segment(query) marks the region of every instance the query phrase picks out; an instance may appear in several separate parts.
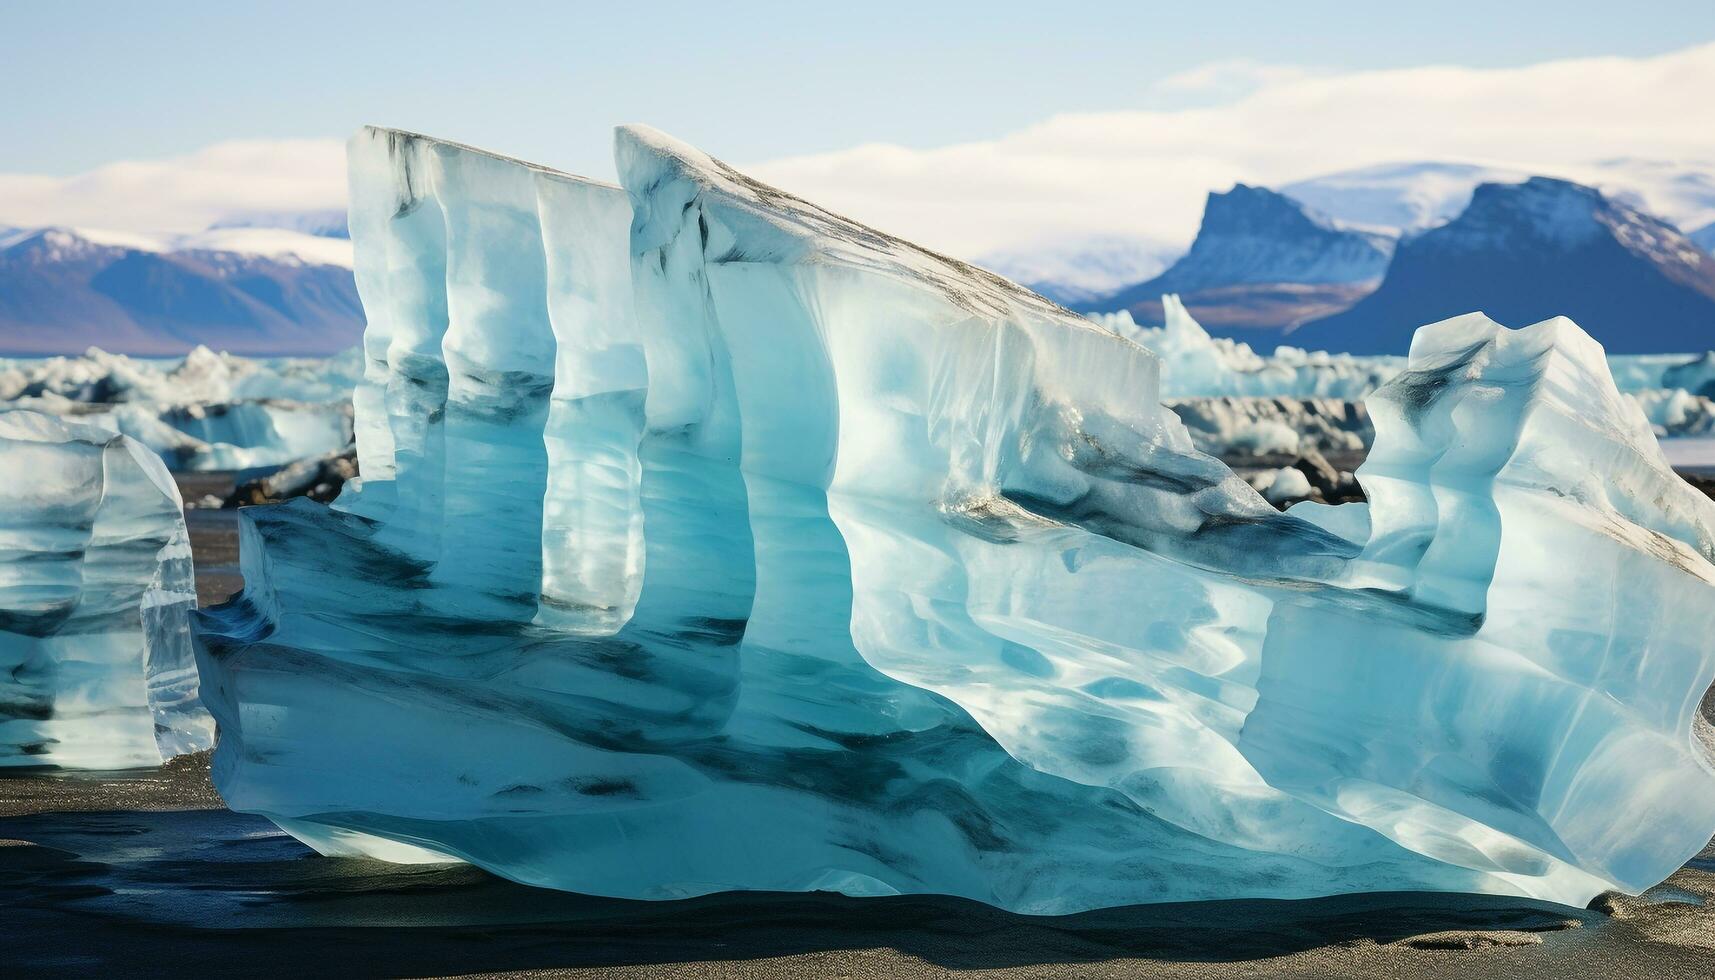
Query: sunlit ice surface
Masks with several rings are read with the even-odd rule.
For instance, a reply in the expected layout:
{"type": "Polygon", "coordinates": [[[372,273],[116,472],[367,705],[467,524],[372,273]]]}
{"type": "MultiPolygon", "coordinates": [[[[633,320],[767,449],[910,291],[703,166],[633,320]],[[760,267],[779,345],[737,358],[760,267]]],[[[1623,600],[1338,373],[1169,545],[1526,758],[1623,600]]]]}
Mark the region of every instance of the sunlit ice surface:
{"type": "Polygon", "coordinates": [[[0,412],[0,594],[0,766],[111,769],[149,766],[212,745],[213,723],[198,701],[198,679],[191,646],[190,617],[196,602],[190,547],[179,494],[160,458],[129,437],[28,411],[0,412]]]}
{"type": "Polygon", "coordinates": [[[1600,346],[1564,318],[1512,332],[1474,314],[1422,328],[1401,371],[1367,397],[1376,443],[1360,474],[1369,503],[1274,509],[1217,459],[1197,452],[1178,417],[1160,407],[1160,361],[1146,347],[989,274],[884,235],[766,186],[654,130],[624,126],[615,136],[620,188],[396,130],[363,130],[349,144],[357,277],[369,320],[355,422],[362,475],[331,509],[305,500],[241,511],[245,593],[198,618],[204,695],[220,726],[214,780],[234,809],[263,814],[323,853],[473,862],[517,881],[600,895],[663,899],[731,889],[950,894],[1043,914],[1139,902],[1415,889],[1522,894],[1579,905],[1606,888],[1640,891],[1698,852],[1715,828],[1715,775],[1692,730],[1715,668],[1715,505],[1673,475],[1638,405],[1618,392],[1600,346]]]}

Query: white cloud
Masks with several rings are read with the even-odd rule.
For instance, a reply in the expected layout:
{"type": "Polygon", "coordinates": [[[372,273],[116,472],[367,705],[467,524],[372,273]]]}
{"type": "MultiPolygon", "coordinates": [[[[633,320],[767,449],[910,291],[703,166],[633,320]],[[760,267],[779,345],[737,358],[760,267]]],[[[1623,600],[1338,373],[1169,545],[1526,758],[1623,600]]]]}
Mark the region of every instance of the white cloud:
{"type": "MultiPolygon", "coordinates": [[[[1459,161],[1577,178],[1597,174],[1595,162],[1622,156],[1679,163],[1715,160],[1715,43],[1656,57],[1564,60],[1511,69],[1433,67],[1335,73],[1244,62],[1220,62],[1164,79],[1143,95],[1144,104],[1172,108],[1060,115],[993,139],[922,150],[880,143],[745,166],[757,177],[890,232],[967,257],[1025,242],[1099,234],[1185,243],[1195,231],[1205,193],[1242,181],[1274,185],[1358,166],[1414,160],[1459,161]]],[[[225,142],[174,160],[116,163],[72,178],[0,174],[0,225],[63,224],[158,232],[192,232],[233,211],[336,207],[344,198],[343,146],[335,140],[225,142]]]]}
{"type": "Polygon", "coordinates": [[[70,177],[0,174],[0,223],[22,227],[57,225],[148,232],[182,233],[202,230],[222,216],[237,211],[302,210],[343,206],[346,195],[343,142],[331,140],[249,140],[218,143],[182,157],[153,161],[121,161],[70,177]]]}
{"type": "Polygon", "coordinates": [[[1168,76],[1154,83],[1149,90],[1150,101],[1166,103],[1225,103],[1248,96],[1268,86],[1288,83],[1327,74],[1307,67],[1288,65],[1274,65],[1246,59],[1231,59],[1212,62],[1168,76]]]}
{"type": "Polygon", "coordinates": [[[974,255],[1023,240],[1095,233],[1124,233],[1183,243],[1195,232],[1205,193],[1241,181],[1273,185],[1348,168],[1398,161],[1453,160],[1578,178],[1595,175],[1594,162],[1616,156],[1715,162],[1715,43],[1651,58],[1598,58],[1558,61],[1511,69],[1436,67],[1337,73],[1241,71],[1230,65],[1180,77],[1173,85],[1189,91],[1248,73],[1255,91],[1226,104],[1186,109],[1066,114],[994,139],[918,151],[884,144],[774,161],[745,168],[766,181],[898,235],[959,254],[974,255]]]}

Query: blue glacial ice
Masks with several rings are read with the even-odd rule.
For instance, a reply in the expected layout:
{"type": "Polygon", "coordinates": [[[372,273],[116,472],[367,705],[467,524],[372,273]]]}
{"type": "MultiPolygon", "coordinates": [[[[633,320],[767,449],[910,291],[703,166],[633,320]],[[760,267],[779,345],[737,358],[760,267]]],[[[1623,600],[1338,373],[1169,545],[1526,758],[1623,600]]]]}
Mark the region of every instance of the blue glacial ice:
{"type": "MultiPolygon", "coordinates": [[[[1375,434],[1361,400],[1405,367],[1405,357],[1341,355],[1282,346],[1266,357],[1240,341],[1211,337],[1173,294],[1162,297],[1164,324],[1158,327],[1139,327],[1128,312],[1092,315],[1093,322],[1152,351],[1160,357],[1162,401],[1186,422],[1197,449],[1225,457],[1277,453],[1294,454],[1304,450],[1360,452],[1368,448],[1375,434]]],[[[1642,409],[1657,437],[1707,437],[1715,431],[1715,354],[1616,355],[1607,360],[1617,386],[1642,409]]]]}
{"type": "Polygon", "coordinates": [[[190,628],[195,592],[190,549],[178,492],[160,459],[130,437],[19,410],[0,415],[0,465],[8,475],[0,489],[0,767],[52,765],[64,768],[109,769],[149,766],[212,745],[213,722],[199,706],[190,628]]]}
{"type": "Polygon", "coordinates": [[[320,851],[408,861],[463,859],[522,882],[602,895],[661,899],[732,889],[951,894],[1036,914],[1142,902],[1416,889],[1523,894],[1579,905],[1606,888],[1641,891],[1681,865],[1715,831],[1715,770],[1693,730],[1715,666],[1715,505],[1673,476],[1637,406],[1617,391],[1599,346],[1565,319],[1511,332],[1475,315],[1422,328],[1404,370],[1369,396],[1377,443],[1361,474],[1370,504],[1273,508],[1218,460],[1197,452],[1177,416],[1161,408],[1157,355],[999,278],[864,227],[762,184],[654,130],[625,126],[615,138],[623,190],[411,133],[364,129],[349,144],[356,271],[369,322],[356,422],[362,474],[332,508],[304,500],[240,511],[245,592],[197,618],[204,697],[221,727],[213,777],[232,808],[263,814],[320,851]]]}
{"type": "MultiPolygon", "coordinates": [[[[1272,354],[1262,355],[1240,340],[1210,336],[1188,311],[1176,294],[1163,295],[1163,325],[1139,326],[1128,311],[1090,314],[1091,321],[1156,353],[1162,362],[1161,392],[1165,401],[1228,397],[1361,399],[1404,368],[1406,357],[1333,353],[1281,345],[1272,354]]],[[[1606,360],[1616,386],[1627,394],[1684,392],[1692,396],[1715,396],[1715,351],[1696,354],[1609,355],[1606,360]]]]}
{"type": "Polygon", "coordinates": [[[346,448],[351,442],[350,392],[363,364],[357,350],[330,358],[249,359],[198,347],[180,361],[133,358],[93,349],[78,357],[0,359],[0,412],[15,410],[35,411],[129,435],[161,456],[172,471],[238,470],[284,464],[346,448]]]}
{"type": "Polygon", "coordinates": [[[1176,294],[1162,296],[1164,323],[1159,327],[1139,327],[1128,311],[1092,315],[1092,319],[1104,328],[1156,353],[1162,362],[1162,397],[1168,400],[1225,396],[1360,399],[1402,369],[1405,358],[1388,356],[1358,356],[1306,350],[1283,345],[1270,355],[1260,355],[1242,341],[1211,337],[1186,309],[1176,294]]]}

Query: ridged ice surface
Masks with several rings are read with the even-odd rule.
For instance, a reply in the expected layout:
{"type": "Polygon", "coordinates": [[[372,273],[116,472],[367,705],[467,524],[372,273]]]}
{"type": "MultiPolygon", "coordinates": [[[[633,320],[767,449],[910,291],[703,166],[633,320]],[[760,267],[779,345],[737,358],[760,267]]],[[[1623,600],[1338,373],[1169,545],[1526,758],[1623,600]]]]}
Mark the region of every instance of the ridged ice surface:
{"type": "Polygon", "coordinates": [[[1160,407],[1156,356],[1003,280],[823,212],[648,129],[622,128],[615,147],[624,191],[420,136],[366,129],[351,141],[352,231],[369,327],[357,425],[363,480],[331,509],[305,501],[243,511],[245,593],[199,619],[205,695],[222,728],[214,779],[233,808],[265,814],[320,850],[407,860],[455,856],[525,882],[606,895],[664,899],[732,888],[949,893],[1034,913],[1153,901],[1407,889],[1507,892],[1581,903],[1605,887],[1648,887],[1697,851],[1715,828],[1715,775],[1692,737],[1698,701],[1715,674],[1715,508],[1670,473],[1637,409],[1616,392],[1598,347],[1565,320],[1513,332],[1468,317],[1421,330],[1407,371],[1371,399],[1378,446],[1363,474],[1373,504],[1277,512],[1217,460],[1197,453],[1178,417],[1160,407]]]}
{"type": "Polygon", "coordinates": [[[18,410],[0,418],[0,572],[0,765],[101,769],[147,766],[212,745],[213,723],[197,701],[197,678],[190,637],[190,617],[196,601],[190,549],[178,492],[161,459],[127,436],[18,410]]]}

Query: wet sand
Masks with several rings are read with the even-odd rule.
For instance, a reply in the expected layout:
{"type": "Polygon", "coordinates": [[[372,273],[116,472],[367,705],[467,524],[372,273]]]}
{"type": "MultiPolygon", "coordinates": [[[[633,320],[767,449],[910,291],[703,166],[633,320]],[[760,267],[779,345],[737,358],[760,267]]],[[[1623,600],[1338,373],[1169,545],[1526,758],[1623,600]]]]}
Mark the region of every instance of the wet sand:
{"type": "MultiPolygon", "coordinates": [[[[195,568],[199,604],[205,606],[220,603],[242,589],[243,583],[239,570],[237,510],[199,507],[186,507],[185,514],[195,568]]],[[[182,498],[188,505],[199,502],[209,495],[225,498],[234,491],[234,474],[226,471],[173,474],[182,498]]]]}
{"type": "Polygon", "coordinates": [[[132,811],[221,809],[225,806],[209,779],[210,751],[175,758],[160,768],[102,772],[61,772],[53,770],[0,770],[0,819],[41,814],[132,811]]]}
{"type": "Polygon", "coordinates": [[[1292,901],[1237,901],[1140,906],[1058,917],[1018,916],[957,898],[915,897],[858,900],[831,895],[737,893],[660,904],[570,895],[513,884],[464,865],[403,866],[316,855],[260,818],[223,810],[207,781],[207,753],[180,760],[163,772],[0,775],[0,972],[9,977],[79,974],[122,976],[440,976],[467,975],[799,978],[904,976],[1186,978],[1313,977],[1708,978],[1715,953],[1715,846],[1640,899],[1604,895],[1592,910],[1498,897],[1397,893],[1292,901]]]}

